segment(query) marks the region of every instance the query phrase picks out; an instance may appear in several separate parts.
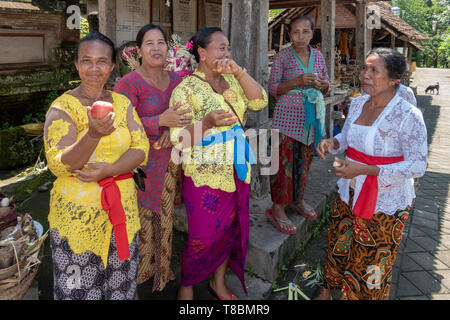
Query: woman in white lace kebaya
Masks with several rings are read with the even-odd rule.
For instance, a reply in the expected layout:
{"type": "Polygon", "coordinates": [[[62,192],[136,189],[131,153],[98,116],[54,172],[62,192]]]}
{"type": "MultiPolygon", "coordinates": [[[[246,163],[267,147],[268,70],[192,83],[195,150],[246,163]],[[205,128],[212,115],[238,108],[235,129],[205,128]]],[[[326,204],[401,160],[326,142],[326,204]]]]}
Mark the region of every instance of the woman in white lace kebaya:
{"type": "Polygon", "coordinates": [[[317,152],[324,159],[326,152],[335,154],[346,151],[346,160],[335,158],[334,168],[336,176],[341,177],[338,183],[339,193],[333,207],[328,239],[328,249],[324,269],[324,286],[317,299],[331,299],[331,289],[341,289],[342,299],[388,299],[393,267],[405,224],[415,197],[413,179],[420,177],[425,173],[427,162],[427,134],[421,111],[403,98],[403,90],[398,90],[401,77],[406,70],[406,60],[401,54],[391,49],[377,48],[370,52],[360,76],[361,85],[366,94],[354,100],[350,107],[349,113],[341,133],[333,138],[324,140],[318,145],[317,152]]]}

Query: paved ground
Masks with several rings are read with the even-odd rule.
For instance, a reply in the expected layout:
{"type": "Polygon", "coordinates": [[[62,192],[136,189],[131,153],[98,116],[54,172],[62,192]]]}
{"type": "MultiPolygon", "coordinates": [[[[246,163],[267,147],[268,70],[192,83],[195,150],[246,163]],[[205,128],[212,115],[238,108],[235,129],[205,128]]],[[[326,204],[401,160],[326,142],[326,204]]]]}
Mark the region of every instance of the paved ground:
{"type": "Polygon", "coordinates": [[[450,175],[450,137],[449,133],[450,123],[450,69],[418,69],[414,74],[413,87],[417,87],[418,105],[422,107],[425,121],[427,126],[429,147],[429,162],[426,174],[420,179],[414,211],[410,219],[401,251],[397,260],[393,283],[396,284],[391,293],[391,299],[441,299],[450,300],[450,175]],[[424,90],[428,85],[436,83],[438,80],[440,84],[440,95],[425,94],[424,90]]]}
{"type": "MultiPolygon", "coordinates": [[[[429,156],[429,162],[426,174],[420,179],[415,206],[403,234],[403,241],[400,247],[396,263],[394,267],[392,288],[390,298],[394,300],[424,300],[435,299],[450,300],[450,160],[450,69],[417,69],[410,87],[417,87],[417,95],[418,105],[423,112],[428,132],[429,156]],[[440,95],[425,94],[424,90],[428,85],[436,83],[438,80],[440,84],[440,95]]],[[[310,297],[314,297],[319,291],[318,287],[308,288],[301,276],[304,271],[312,268],[317,264],[323,265],[327,243],[327,227],[309,244],[306,249],[293,264],[288,267],[284,275],[278,279],[277,286],[281,288],[286,286],[288,282],[295,281],[300,284],[303,291],[310,297]],[[307,268],[295,267],[302,264],[307,264],[307,268]]],[[[269,299],[287,299],[287,291],[272,293],[269,299]]],[[[339,298],[339,292],[332,292],[335,298],[339,298]]]]}

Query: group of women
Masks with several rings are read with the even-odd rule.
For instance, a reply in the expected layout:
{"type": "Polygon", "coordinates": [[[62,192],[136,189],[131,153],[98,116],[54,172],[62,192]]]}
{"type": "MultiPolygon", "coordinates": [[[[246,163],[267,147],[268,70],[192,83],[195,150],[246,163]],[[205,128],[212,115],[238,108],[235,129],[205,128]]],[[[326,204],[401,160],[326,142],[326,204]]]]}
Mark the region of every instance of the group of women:
{"type": "MultiPolygon", "coordinates": [[[[237,299],[224,280],[228,267],[237,275],[246,293],[244,275],[249,234],[249,189],[251,166],[255,160],[243,131],[247,109],[262,110],[268,103],[266,91],[230,55],[230,43],[220,28],[202,28],[191,40],[190,50],[199,64],[193,74],[181,79],[176,73],[164,70],[168,47],[166,36],[160,27],[150,24],[139,30],[136,41],[141,62],[140,67],[121,78],[111,92],[104,87],[115,64],[115,45],[101,33],[91,33],[80,40],[76,49],[75,62],[81,81],[80,85],[57,98],[48,110],[44,132],[44,141],[48,167],[57,177],[51,192],[49,216],[54,277],[54,299],[136,299],[138,285],[153,277],[153,290],[163,290],[168,281],[175,279],[171,265],[174,198],[179,180],[188,221],[188,238],[182,253],[181,276],[178,299],[194,299],[193,286],[209,278],[208,289],[219,300],[237,299]],[[91,105],[98,100],[112,103],[114,109],[103,118],[92,117],[91,105]],[[145,174],[144,186],[137,190],[132,173],[139,165],[145,174]],[[181,152],[181,167],[173,158],[181,152]]],[[[346,160],[336,159],[335,175],[340,176],[339,193],[333,210],[325,268],[325,283],[318,299],[329,299],[331,288],[342,290],[342,297],[350,299],[385,299],[389,290],[391,272],[402,230],[414,198],[413,178],[422,176],[426,167],[426,132],[421,113],[405,99],[398,83],[407,66],[403,56],[387,49],[372,51],[359,78],[366,95],[353,101],[342,134],[325,140],[324,119],[324,98],[330,87],[323,55],[309,45],[315,31],[313,23],[306,15],[291,20],[288,31],[293,45],[279,52],[273,65],[268,90],[277,100],[272,127],[281,134],[279,149],[279,170],[271,179],[272,208],[267,211],[268,218],[282,233],[296,233],[295,227],[284,211],[287,207],[311,220],[318,216],[303,199],[309,169],[315,148],[320,157],[346,150],[346,160]],[[374,289],[365,268],[375,264],[380,270],[380,285],[374,289]]]]}

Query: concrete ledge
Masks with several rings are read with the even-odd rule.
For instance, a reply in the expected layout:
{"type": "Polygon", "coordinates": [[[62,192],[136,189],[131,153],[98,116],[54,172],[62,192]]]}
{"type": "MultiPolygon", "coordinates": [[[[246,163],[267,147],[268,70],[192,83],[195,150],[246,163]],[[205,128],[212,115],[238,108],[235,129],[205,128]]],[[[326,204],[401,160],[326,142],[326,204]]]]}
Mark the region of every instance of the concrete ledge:
{"type": "MultiPolygon", "coordinates": [[[[317,220],[309,220],[293,212],[287,211],[288,216],[297,228],[297,234],[289,235],[279,232],[269,221],[266,212],[273,205],[270,195],[258,200],[250,198],[250,234],[247,258],[247,271],[256,277],[249,276],[248,279],[258,278],[261,286],[270,289],[266,285],[272,283],[277,277],[282,266],[288,264],[301,246],[306,244],[311,237],[314,229],[325,212],[327,203],[331,203],[335,198],[337,177],[335,177],[332,168],[333,157],[329,156],[326,161],[315,158],[312,162],[305,195],[305,201],[316,209],[318,216],[317,220]]],[[[187,220],[184,206],[176,206],[175,210],[174,225],[177,230],[187,233],[187,220]]],[[[237,285],[232,288],[237,294],[241,284],[237,280],[237,285]]],[[[247,285],[258,285],[256,279],[247,285]]]]}

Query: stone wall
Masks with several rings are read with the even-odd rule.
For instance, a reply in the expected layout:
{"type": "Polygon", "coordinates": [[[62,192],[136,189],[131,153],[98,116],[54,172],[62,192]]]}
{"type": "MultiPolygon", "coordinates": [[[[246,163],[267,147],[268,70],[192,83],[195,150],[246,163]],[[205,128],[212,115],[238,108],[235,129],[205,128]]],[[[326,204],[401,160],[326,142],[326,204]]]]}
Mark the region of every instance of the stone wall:
{"type": "Polygon", "coordinates": [[[0,47],[0,72],[5,73],[7,69],[14,73],[14,69],[19,68],[33,67],[37,65],[56,65],[57,62],[54,55],[55,48],[59,47],[64,40],[74,42],[79,39],[79,30],[68,30],[65,23],[67,17],[62,13],[54,13],[31,10],[0,9],[0,40],[2,44],[0,47]]]}

